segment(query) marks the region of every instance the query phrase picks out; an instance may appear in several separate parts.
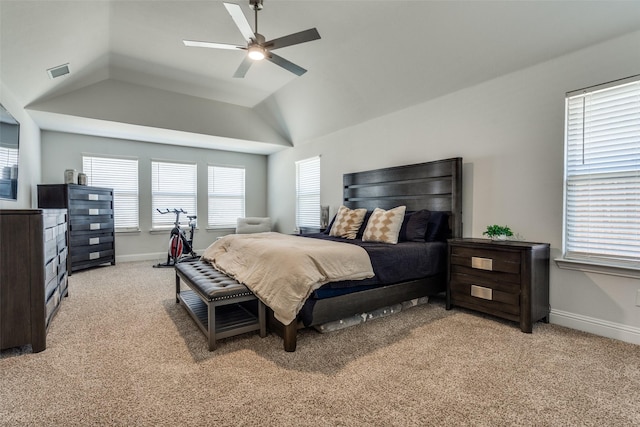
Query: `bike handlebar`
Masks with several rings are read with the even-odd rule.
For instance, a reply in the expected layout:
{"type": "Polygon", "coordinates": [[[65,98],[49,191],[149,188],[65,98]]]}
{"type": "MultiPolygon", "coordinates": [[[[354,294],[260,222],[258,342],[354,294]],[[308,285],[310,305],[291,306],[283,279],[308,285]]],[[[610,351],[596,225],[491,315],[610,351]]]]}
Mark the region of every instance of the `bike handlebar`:
{"type": "Polygon", "coordinates": [[[175,213],[173,214],[183,213],[187,214],[187,211],[184,211],[182,208],[178,209],[175,208],[171,210],[169,209],[168,208],[163,211],[158,208],[156,209],[160,214],[175,213]]]}

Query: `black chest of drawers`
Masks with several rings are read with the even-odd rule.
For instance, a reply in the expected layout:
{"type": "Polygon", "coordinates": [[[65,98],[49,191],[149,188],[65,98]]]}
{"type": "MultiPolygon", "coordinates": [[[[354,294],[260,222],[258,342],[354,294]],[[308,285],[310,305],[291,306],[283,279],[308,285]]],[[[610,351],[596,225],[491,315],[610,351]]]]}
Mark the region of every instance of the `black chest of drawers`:
{"type": "Polygon", "coordinates": [[[486,239],[451,239],[449,243],[449,275],[446,308],[450,309],[454,305],[478,311],[506,319],[519,322],[522,332],[532,332],[532,324],[540,319],[548,323],[549,307],[549,266],[550,244],[512,241],[493,241],[486,239]]]}
{"type": "Polygon", "coordinates": [[[115,266],[115,243],[114,220],[113,190],[108,188],[94,187],[71,184],[54,184],[52,185],[38,185],[38,206],[42,208],[67,208],[69,217],[68,225],[69,245],[68,270],[70,273],[78,270],[109,263],[115,266]]]}
{"type": "Polygon", "coordinates": [[[66,210],[50,209],[31,209],[27,210],[0,210],[0,350],[30,344],[34,353],[42,351],[46,349],[46,333],[55,314],[58,311],[62,298],[68,295],[67,266],[67,214],[66,210]]]}

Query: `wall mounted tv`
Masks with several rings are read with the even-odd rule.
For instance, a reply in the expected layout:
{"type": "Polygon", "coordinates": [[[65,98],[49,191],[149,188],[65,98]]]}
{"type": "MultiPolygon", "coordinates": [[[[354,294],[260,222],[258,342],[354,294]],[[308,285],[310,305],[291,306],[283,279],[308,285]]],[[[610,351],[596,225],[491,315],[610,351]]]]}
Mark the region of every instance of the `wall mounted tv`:
{"type": "Polygon", "coordinates": [[[0,199],[17,200],[18,165],[19,143],[19,124],[0,103],[0,199]]]}

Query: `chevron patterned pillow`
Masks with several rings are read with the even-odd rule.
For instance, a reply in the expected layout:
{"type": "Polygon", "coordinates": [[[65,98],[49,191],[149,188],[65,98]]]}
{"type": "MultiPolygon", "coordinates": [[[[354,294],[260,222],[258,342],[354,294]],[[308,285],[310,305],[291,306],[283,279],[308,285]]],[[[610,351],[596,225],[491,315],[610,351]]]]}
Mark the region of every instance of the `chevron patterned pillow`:
{"type": "Polygon", "coordinates": [[[364,219],[366,213],[366,209],[350,209],[344,206],[341,206],[337,213],[333,224],[331,228],[330,235],[331,236],[341,237],[349,239],[355,239],[357,233],[364,219]]]}
{"type": "Polygon", "coordinates": [[[400,206],[389,210],[385,210],[378,208],[375,209],[370,217],[364,232],[362,241],[380,242],[394,244],[398,243],[398,238],[406,210],[406,206],[400,206]]]}

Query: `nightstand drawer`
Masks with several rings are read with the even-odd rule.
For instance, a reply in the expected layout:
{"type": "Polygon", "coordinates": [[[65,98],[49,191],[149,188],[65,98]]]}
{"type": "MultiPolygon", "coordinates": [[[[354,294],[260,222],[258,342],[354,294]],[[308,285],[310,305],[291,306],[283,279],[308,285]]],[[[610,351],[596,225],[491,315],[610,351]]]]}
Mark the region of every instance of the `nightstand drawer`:
{"type": "Polygon", "coordinates": [[[477,281],[470,280],[469,276],[452,275],[450,282],[450,297],[453,304],[458,305],[492,314],[497,312],[510,314],[517,317],[520,313],[520,288],[515,286],[504,286],[477,281]]]}
{"type": "Polygon", "coordinates": [[[479,249],[460,247],[453,247],[451,250],[451,264],[465,266],[478,270],[503,272],[512,273],[520,273],[520,267],[521,257],[519,252],[509,251],[503,251],[487,249],[479,249]]]}

